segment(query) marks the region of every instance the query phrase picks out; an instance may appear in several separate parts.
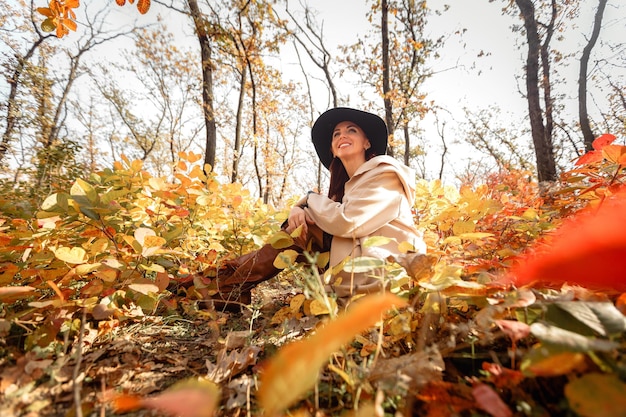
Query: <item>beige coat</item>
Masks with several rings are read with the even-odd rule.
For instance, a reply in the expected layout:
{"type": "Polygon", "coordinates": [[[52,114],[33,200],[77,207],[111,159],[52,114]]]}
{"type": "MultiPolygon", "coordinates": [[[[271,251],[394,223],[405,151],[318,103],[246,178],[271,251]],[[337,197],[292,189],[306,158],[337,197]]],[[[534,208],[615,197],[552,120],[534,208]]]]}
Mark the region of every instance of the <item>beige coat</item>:
{"type": "MultiPolygon", "coordinates": [[[[415,189],[415,172],[391,157],[383,155],[375,157],[361,165],[345,185],[345,193],[341,203],[336,202],[323,195],[310,194],[308,198],[306,212],[321,229],[333,236],[330,253],[330,266],[334,267],[348,257],[368,256],[382,258],[399,253],[398,244],[404,242],[410,242],[417,252],[425,253],[426,248],[421,235],[415,227],[412,211],[415,189]],[[383,246],[364,248],[361,243],[370,236],[384,236],[395,240],[383,246]]],[[[381,289],[380,280],[372,277],[372,273],[355,275],[344,272],[339,273],[341,283],[334,283],[333,288],[339,297],[346,297],[352,294],[377,292],[381,289]]]]}

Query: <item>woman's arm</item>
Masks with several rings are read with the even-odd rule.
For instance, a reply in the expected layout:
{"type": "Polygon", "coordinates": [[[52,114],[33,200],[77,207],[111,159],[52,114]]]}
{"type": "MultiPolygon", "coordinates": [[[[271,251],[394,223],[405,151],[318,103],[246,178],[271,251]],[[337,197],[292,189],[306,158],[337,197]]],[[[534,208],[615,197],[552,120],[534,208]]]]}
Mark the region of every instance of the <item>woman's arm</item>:
{"type": "Polygon", "coordinates": [[[335,236],[350,237],[360,237],[369,235],[399,216],[404,196],[404,191],[402,183],[396,172],[388,171],[371,176],[365,176],[345,195],[342,203],[337,203],[324,196],[316,194],[310,194],[308,201],[308,206],[305,210],[314,222],[323,230],[335,236]]]}

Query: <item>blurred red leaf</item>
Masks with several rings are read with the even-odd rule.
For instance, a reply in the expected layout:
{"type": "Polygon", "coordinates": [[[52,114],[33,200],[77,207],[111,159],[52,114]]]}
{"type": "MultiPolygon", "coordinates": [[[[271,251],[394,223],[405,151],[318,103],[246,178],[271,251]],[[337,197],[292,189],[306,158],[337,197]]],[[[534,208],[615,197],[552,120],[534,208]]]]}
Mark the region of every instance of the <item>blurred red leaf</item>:
{"type": "Polygon", "coordinates": [[[612,199],[606,199],[598,210],[585,210],[564,223],[549,240],[549,247],[535,248],[535,253],[529,253],[522,257],[509,273],[497,282],[504,283],[513,283],[520,286],[536,283],[558,284],[573,283],[587,288],[626,291],[626,221],[626,193],[622,191],[612,199]]]}
{"type": "Polygon", "coordinates": [[[503,401],[500,397],[489,385],[480,383],[474,386],[472,392],[478,406],[489,414],[494,417],[510,417],[513,415],[510,409],[503,401]]]}
{"type": "Polygon", "coordinates": [[[511,388],[522,382],[525,377],[520,371],[509,369],[495,363],[483,362],[482,369],[489,373],[488,381],[493,384],[498,388],[511,388]]]}
{"type": "Polygon", "coordinates": [[[498,327],[508,336],[515,342],[526,337],[530,334],[530,327],[528,324],[517,321],[511,320],[496,320],[495,322],[498,327]]]}

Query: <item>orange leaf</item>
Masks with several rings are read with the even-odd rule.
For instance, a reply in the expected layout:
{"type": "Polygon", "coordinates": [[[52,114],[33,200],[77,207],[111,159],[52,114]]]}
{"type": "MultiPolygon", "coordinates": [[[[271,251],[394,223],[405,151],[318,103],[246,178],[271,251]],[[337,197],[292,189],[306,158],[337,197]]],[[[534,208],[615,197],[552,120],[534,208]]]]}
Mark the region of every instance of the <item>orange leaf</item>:
{"type": "Polygon", "coordinates": [[[28,286],[10,286],[6,287],[0,287],[0,301],[4,302],[9,303],[15,300],[31,295],[36,289],[36,288],[28,286]]]}
{"type": "Polygon", "coordinates": [[[112,406],[116,413],[126,413],[132,411],[138,410],[142,407],[141,402],[141,397],[133,395],[121,394],[112,399],[112,406]]]}
{"type": "Polygon", "coordinates": [[[337,319],[329,323],[307,339],[294,342],[285,346],[264,366],[264,370],[261,376],[261,384],[258,394],[259,400],[266,413],[270,415],[287,407],[313,386],[316,382],[319,370],[328,359],[330,355],[363,331],[374,325],[381,318],[381,314],[394,306],[401,307],[407,303],[391,293],[368,295],[358,301],[347,311],[339,315],[337,319]]]}
{"type": "Polygon", "coordinates": [[[124,6],[126,2],[126,0],[115,0],[117,4],[117,5],[122,6],[124,6]]]}
{"type": "Polygon", "coordinates": [[[626,146],[620,145],[606,145],[602,150],[603,157],[609,161],[615,163],[619,163],[620,159],[623,157],[626,152],[626,146]]]}
{"type": "Polygon", "coordinates": [[[597,138],[593,141],[592,145],[595,150],[601,150],[606,146],[612,143],[616,138],[614,135],[610,134],[603,134],[597,138]]]}
{"type": "Polygon", "coordinates": [[[51,18],[55,16],[51,9],[46,7],[39,7],[38,9],[37,7],[37,12],[49,18],[51,18]]]}
{"type": "Polygon", "coordinates": [[[137,4],[137,8],[140,14],[146,14],[148,11],[150,7],[151,1],[149,0],[138,0],[137,4]]]}
{"type": "Polygon", "coordinates": [[[564,223],[552,236],[549,249],[543,248],[536,250],[536,255],[528,254],[522,257],[517,265],[511,269],[508,275],[498,282],[503,283],[514,283],[521,286],[537,282],[557,284],[570,283],[593,289],[626,291],[626,224],[624,218],[626,211],[626,192],[623,191],[615,195],[613,199],[606,199],[597,211],[585,210],[564,223]]]}
{"type": "Polygon", "coordinates": [[[118,413],[133,411],[142,408],[147,408],[159,411],[166,414],[184,417],[212,417],[218,404],[220,390],[217,385],[208,380],[187,379],[177,383],[163,392],[153,397],[146,398],[132,395],[121,394],[111,399],[114,410],[118,413]]]}
{"type": "Polygon", "coordinates": [[[579,158],[575,163],[575,165],[580,165],[589,164],[595,162],[601,161],[603,158],[602,152],[599,150],[594,150],[586,153],[579,158]]]}

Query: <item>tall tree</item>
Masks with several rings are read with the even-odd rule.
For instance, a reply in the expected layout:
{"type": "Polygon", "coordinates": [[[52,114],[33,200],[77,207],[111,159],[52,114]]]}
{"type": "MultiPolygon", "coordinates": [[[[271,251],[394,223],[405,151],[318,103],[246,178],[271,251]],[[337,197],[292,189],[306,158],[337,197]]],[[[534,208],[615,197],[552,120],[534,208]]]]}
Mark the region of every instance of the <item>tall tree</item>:
{"type": "Polygon", "coordinates": [[[214,115],[213,94],[213,66],[211,38],[207,30],[209,26],[198,5],[197,0],[186,0],[194,26],[201,53],[202,85],[203,112],[206,132],[205,151],[204,163],[214,167],[215,161],[217,138],[217,129],[214,115]]]}
{"type": "Polygon", "coordinates": [[[13,57],[4,63],[5,69],[4,73],[8,83],[9,91],[5,106],[5,125],[0,144],[0,163],[4,162],[15,132],[19,118],[18,92],[21,88],[22,78],[25,68],[43,43],[54,36],[50,34],[42,34],[31,12],[28,18],[25,14],[28,11],[22,8],[12,9],[10,3],[5,10],[7,19],[3,19],[3,29],[16,38],[7,40],[6,45],[13,50],[13,57]],[[18,37],[23,38],[25,42],[15,42],[18,37]],[[20,51],[24,44],[28,45],[25,50],[20,51]],[[19,33],[19,36],[14,36],[19,33]]]}
{"type": "Polygon", "coordinates": [[[583,136],[586,151],[591,151],[593,148],[592,144],[595,138],[595,136],[590,123],[587,106],[587,88],[588,68],[591,52],[597,42],[602,24],[604,11],[608,0],[599,0],[598,7],[595,15],[592,34],[583,50],[580,62],[578,85],[579,118],[580,126],[583,136]]]}
{"type": "Polygon", "coordinates": [[[528,50],[525,69],[526,87],[526,97],[528,104],[530,122],[536,160],[538,177],[539,182],[552,181],[557,180],[557,174],[553,143],[553,99],[551,94],[550,73],[550,42],[555,30],[556,19],[558,14],[556,0],[551,0],[550,5],[551,12],[548,23],[539,23],[535,15],[535,8],[533,0],[515,0],[523,18],[528,50]],[[543,41],[539,34],[540,26],[544,28],[543,41]],[[544,110],[541,106],[541,89],[543,89],[543,96],[544,110]]]}

